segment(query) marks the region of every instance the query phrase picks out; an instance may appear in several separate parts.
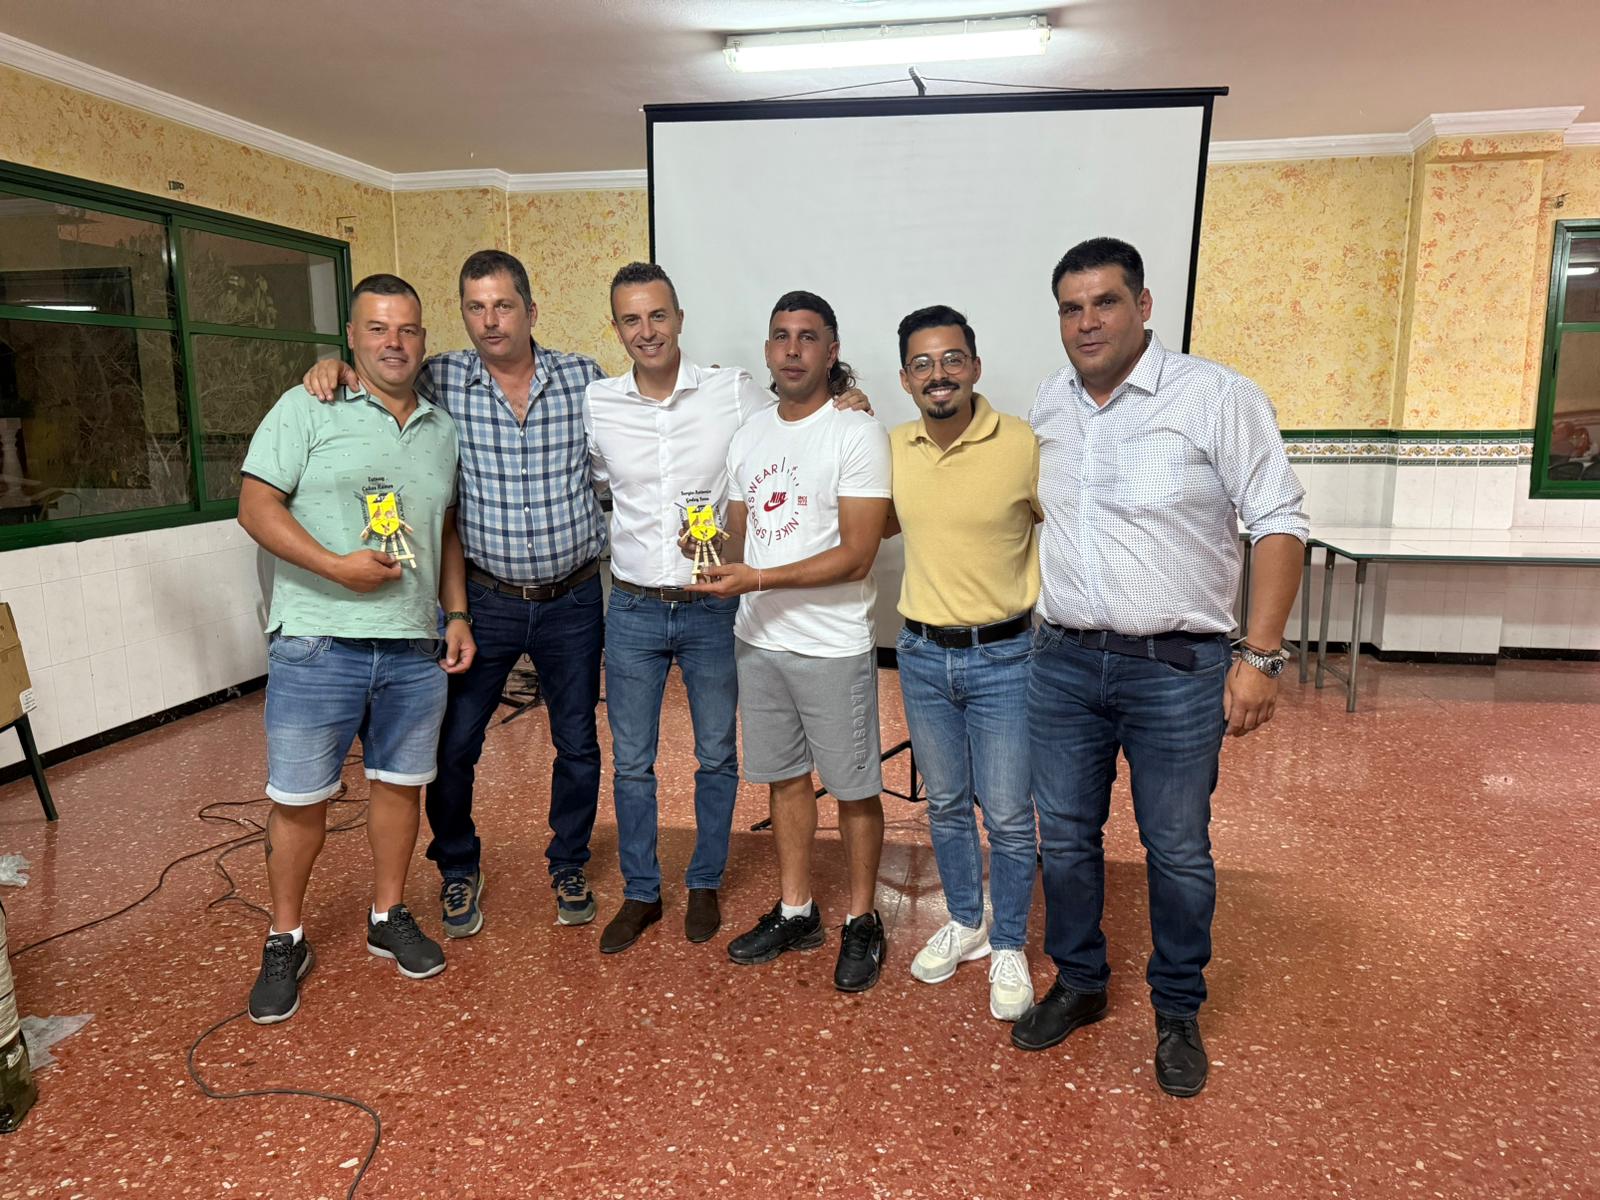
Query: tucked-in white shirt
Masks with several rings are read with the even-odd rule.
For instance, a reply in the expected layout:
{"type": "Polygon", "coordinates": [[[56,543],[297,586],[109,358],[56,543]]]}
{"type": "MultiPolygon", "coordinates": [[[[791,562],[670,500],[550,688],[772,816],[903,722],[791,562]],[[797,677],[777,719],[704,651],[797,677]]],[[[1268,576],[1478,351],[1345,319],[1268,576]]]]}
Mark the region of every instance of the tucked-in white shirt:
{"type": "MultiPolygon", "coordinates": [[[[839,501],[847,497],[891,498],[891,452],[887,430],[871,415],[826,403],[814,413],[793,423],[779,418],[777,408],[755,415],[736,433],[728,454],[729,503],[744,502],[748,511],[744,558],[749,566],[765,569],[801,561],[840,545],[839,501]]],[[[876,585],[870,573],[864,580],[810,588],[778,589],[742,595],[734,636],[761,648],[827,658],[849,657],[873,649],[872,613],[876,602],[876,585]]]]}
{"type": "Polygon", "coordinates": [[[735,368],[702,368],[681,357],[678,376],[672,395],[657,401],[639,393],[633,372],[588,384],[583,413],[593,479],[608,484],[613,498],[611,525],[611,564],[614,576],[644,587],[682,587],[691,581],[693,562],[683,555],[678,543],[687,505],[716,504],[720,518],[728,488],[726,472],[728,449],[734,434],[749,417],[775,405],[775,398],[745,371],[735,368]]]}
{"type": "Polygon", "coordinates": [[[1071,364],[1043,380],[1029,418],[1041,447],[1039,498],[1044,514],[1040,545],[1042,584],[1038,610],[1055,625],[1143,636],[1172,632],[1220,633],[1232,630],[1240,572],[1239,525],[1242,521],[1253,541],[1280,532],[1304,541],[1309,533],[1303,488],[1288,461],[1271,402],[1256,384],[1231,369],[1205,359],[1166,350],[1152,332],[1140,361],[1103,407],[1094,403],[1071,364]]]}

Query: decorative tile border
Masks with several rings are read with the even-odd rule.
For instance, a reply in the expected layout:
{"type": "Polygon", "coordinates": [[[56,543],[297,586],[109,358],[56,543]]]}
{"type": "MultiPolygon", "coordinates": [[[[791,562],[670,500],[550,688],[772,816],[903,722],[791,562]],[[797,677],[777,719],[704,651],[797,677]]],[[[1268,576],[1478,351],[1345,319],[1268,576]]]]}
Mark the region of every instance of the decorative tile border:
{"type": "Polygon", "coordinates": [[[1451,465],[1515,464],[1532,461],[1532,430],[1498,430],[1455,432],[1425,432],[1381,430],[1286,430],[1281,432],[1291,461],[1309,462],[1328,461],[1430,466],[1451,465]]]}

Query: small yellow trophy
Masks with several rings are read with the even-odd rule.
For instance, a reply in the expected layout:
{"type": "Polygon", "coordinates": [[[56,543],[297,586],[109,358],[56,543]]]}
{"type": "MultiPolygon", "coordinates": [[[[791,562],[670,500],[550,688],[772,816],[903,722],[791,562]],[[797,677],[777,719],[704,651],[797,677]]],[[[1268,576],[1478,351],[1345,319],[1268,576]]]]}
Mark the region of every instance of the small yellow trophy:
{"type": "Polygon", "coordinates": [[[415,556],[405,537],[406,532],[414,534],[413,528],[402,518],[398,489],[382,491],[372,491],[359,494],[364,506],[365,523],[360,536],[362,542],[377,538],[378,549],[416,570],[415,556]]]}
{"type": "Polygon", "coordinates": [[[693,581],[699,583],[705,569],[712,565],[723,565],[717,546],[719,542],[726,539],[727,534],[718,527],[715,506],[708,505],[689,505],[686,509],[687,537],[694,542],[693,581]]]}

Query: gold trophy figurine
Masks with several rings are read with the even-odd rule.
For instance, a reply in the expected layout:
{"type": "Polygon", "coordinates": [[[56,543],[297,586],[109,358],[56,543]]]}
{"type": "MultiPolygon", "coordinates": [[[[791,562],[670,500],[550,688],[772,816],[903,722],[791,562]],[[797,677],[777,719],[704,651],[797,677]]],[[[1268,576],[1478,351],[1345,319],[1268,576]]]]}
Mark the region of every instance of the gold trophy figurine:
{"type": "Polygon", "coordinates": [[[392,491],[361,493],[366,520],[360,536],[362,542],[374,538],[378,540],[378,549],[416,570],[415,556],[405,537],[406,532],[414,534],[414,530],[401,516],[397,489],[392,491]]]}
{"type": "Polygon", "coordinates": [[[687,536],[694,544],[694,554],[692,578],[694,582],[700,582],[708,566],[724,564],[716,546],[729,535],[718,527],[715,506],[708,505],[690,505],[686,507],[687,536]]]}

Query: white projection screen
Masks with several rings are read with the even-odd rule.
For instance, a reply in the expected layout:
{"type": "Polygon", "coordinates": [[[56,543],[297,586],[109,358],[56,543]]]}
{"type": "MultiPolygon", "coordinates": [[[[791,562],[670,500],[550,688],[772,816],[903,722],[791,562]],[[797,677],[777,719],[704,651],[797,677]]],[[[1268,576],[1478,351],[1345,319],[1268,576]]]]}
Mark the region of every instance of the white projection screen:
{"type": "MultiPolygon", "coordinates": [[[[1143,256],[1154,306],[1150,324],[1169,347],[1187,349],[1212,102],[1226,89],[776,101],[646,107],[652,256],[674,280],[685,315],[683,350],[694,362],[744,366],[766,383],[762,346],[772,304],[785,291],[804,288],[829,300],[839,317],[841,357],[852,365],[881,419],[890,427],[918,415],[898,380],[897,322],[914,309],[942,302],[963,311],[975,330],[983,371],[979,389],[999,410],[1026,417],[1040,380],[1065,362],[1049,281],[1053,266],[1071,244],[1105,234],[1132,242],[1143,256]]],[[[879,558],[878,644],[893,645],[901,556],[896,538],[879,558]]]]}

